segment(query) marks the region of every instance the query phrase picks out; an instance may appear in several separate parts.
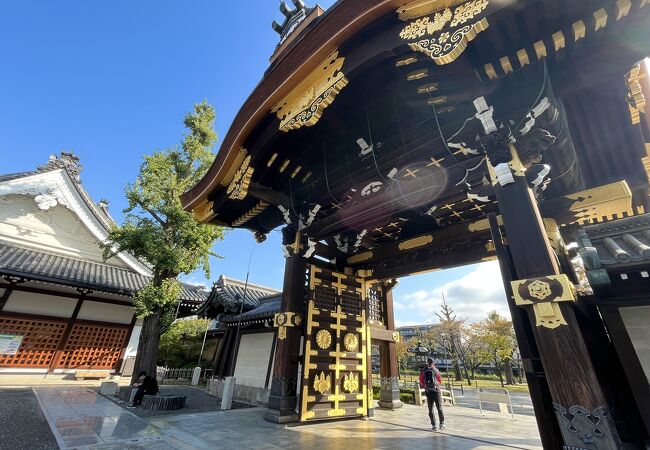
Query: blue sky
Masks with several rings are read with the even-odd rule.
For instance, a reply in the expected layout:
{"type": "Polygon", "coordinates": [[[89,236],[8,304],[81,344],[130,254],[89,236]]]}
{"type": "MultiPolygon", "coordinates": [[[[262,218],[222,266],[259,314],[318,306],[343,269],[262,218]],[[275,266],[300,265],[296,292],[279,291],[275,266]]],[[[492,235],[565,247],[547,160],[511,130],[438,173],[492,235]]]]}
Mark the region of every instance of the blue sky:
{"type": "MultiPolygon", "coordinates": [[[[120,221],[125,203],[122,187],[135,178],[143,154],[173,145],[179,141],[183,131],[182,118],[194,103],[207,99],[217,110],[216,131],[222,138],[240,106],[258,82],[278,41],[278,36],[270,27],[272,20],[282,21],[276,0],[252,0],[241,2],[197,0],[190,2],[159,0],[94,2],[84,1],[25,1],[4,3],[0,7],[0,138],[1,174],[28,170],[46,162],[49,154],[72,149],[81,159],[83,184],[95,200],[109,199],[112,214],[120,221]]],[[[397,324],[435,322],[434,310],[439,307],[441,289],[460,314],[477,320],[490,309],[507,310],[496,265],[492,263],[439,272],[402,279],[395,292],[397,324]]],[[[280,248],[280,233],[271,233],[264,244],[256,245],[249,231],[233,230],[214,250],[225,258],[212,260],[212,281],[222,274],[244,279],[250,253],[255,246],[250,278],[256,283],[281,288],[284,262],[280,248]]],[[[201,273],[186,277],[191,282],[209,283],[201,273]]],[[[318,2],[326,9],[333,0],[318,2]]]]}

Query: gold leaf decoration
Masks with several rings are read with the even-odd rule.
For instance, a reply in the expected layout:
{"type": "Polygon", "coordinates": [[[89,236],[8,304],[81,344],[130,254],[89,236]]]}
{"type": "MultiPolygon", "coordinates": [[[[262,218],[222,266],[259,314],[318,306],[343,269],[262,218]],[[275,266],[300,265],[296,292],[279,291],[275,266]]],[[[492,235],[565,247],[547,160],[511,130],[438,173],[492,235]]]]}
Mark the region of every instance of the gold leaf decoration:
{"type": "Polygon", "coordinates": [[[350,372],[348,375],[344,376],[343,383],[343,388],[346,392],[351,393],[358,391],[359,387],[359,379],[358,375],[356,375],[350,372]]]}
{"type": "Polygon", "coordinates": [[[436,64],[441,65],[450,63],[460,56],[467,46],[469,42],[475,38],[481,32],[488,28],[488,23],[486,17],[474,23],[457,28],[453,33],[449,32],[445,32],[436,37],[420,39],[419,41],[409,43],[409,46],[415,51],[419,51],[426,54],[433,59],[436,64]]]}
{"type": "Polygon", "coordinates": [[[323,394],[327,393],[331,387],[331,375],[327,375],[321,370],[321,374],[315,376],[313,387],[316,392],[323,394]]]}
{"type": "Polygon", "coordinates": [[[546,298],[551,295],[551,290],[550,285],[546,282],[539,280],[534,280],[528,287],[529,293],[531,296],[540,300],[544,300],[546,298]]]}
{"type": "Polygon", "coordinates": [[[338,93],[347,85],[348,81],[341,69],[346,58],[340,57],[337,50],[332,53],[313,70],[270,111],[275,114],[280,121],[279,129],[285,132],[305,126],[312,126],[318,121],[324,110],[331,104],[338,93]]]}
{"type": "Polygon", "coordinates": [[[316,337],[316,342],[320,349],[326,349],[330,347],[332,339],[330,332],[327,330],[322,329],[317,332],[316,337]]]}
{"type": "Polygon", "coordinates": [[[358,350],[358,338],[356,334],[352,333],[346,333],[344,337],[344,345],[345,349],[349,352],[353,352],[358,350]]]}
{"type": "Polygon", "coordinates": [[[454,10],[454,16],[452,21],[450,25],[453,27],[457,25],[460,25],[474,18],[478,14],[484,10],[489,4],[489,0],[474,0],[467,2],[460,5],[454,10]]]}
{"type": "Polygon", "coordinates": [[[242,163],[228,187],[226,191],[231,199],[241,200],[246,197],[248,188],[249,187],[254,168],[250,166],[251,157],[249,154],[242,163]]]}

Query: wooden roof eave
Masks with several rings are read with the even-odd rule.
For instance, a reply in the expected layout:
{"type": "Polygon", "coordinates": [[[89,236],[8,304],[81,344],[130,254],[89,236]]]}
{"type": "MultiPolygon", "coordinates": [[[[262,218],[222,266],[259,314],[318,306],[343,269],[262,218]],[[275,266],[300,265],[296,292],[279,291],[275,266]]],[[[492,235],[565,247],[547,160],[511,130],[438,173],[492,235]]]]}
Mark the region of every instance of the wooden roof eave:
{"type": "Polygon", "coordinates": [[[232,123],[225,137],[215,160],[206,174],[193,188],[181,195],[181,201],[184,208],[189,211],[206,201],[209,194],[230,175],[236,170],[236,162],[240,148],[248,135],[258,122],[262,118],[308,73],[312,70],[328,55],[357,32],[383,15],[409,2],[409,0],[368,0],[363,2],[352,0],[341,0],[328,10],[314,27],[308,30],[302,38],[283,56],[280,64],[275,64],[256,87],[240,109],[232,123]]]}

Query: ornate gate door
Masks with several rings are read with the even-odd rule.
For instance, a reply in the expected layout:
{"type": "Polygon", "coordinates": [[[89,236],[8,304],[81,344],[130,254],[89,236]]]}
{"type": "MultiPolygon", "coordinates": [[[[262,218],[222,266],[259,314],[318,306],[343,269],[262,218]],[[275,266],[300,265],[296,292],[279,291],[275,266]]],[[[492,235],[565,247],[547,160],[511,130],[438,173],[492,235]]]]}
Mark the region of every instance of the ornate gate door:
{"type": "Polygon", "coordinates": [[[368,353],[367,348],[368,341],[365,305],[365,292],[363,279],[319,268],[310,265],[309,291],[304,353],[304,364],[302,384],[300,421],[367,415],[368,407],[367,376],[368,353]]]}

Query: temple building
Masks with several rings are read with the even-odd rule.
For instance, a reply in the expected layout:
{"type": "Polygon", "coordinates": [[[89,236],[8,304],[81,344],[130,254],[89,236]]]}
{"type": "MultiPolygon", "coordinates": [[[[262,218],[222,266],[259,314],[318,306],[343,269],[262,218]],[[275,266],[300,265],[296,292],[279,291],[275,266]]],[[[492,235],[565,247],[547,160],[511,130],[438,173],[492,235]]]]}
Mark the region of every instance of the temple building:
{"type": "MultiPolygon", "coordinates": [[[[124,252],[104,261],[100,244],[106,240],[110,227],[115,223],[109,214],[106,201],[94,202],[81,184],[79,158],[63,151],[59,156],[52,155],[46,164],[32,171],[0,176],[0,372],[45,373],[70,373],[76,370],[99,369],[130,375],[137,348],[141,324],[134,314],[133,295],[151,280],[151,271],[147,265],[124,252]]],[[[179,316],[188,315],[204,302],[207,293],[198,287],[183,284],[183,294],[179,302],[179,316]]]]}
{"type": "Polygon", "coordinates": [[[555,0],[340,0],[326,11],[294,0],[292,6],[282,5],[283,22],[273,25],[281,39],[261,80],[239,110],[210,169],[196,186],[181,196],[184,207],[201,222],[249,229],[259,241],[281,226],[286,267],[280,310],[273,319],[277,334],[266,419],[278,422],[326,420],[371,415],[370,347],[380,347],[382,388],[379,407],[399,408],[395,343],[400,338],[394,323],[391,291],[396,277],[498,259],[541,437],[545,449],[615,449],[648,443],[650,429],[647,332],[648,284],[649,132],[646,98],[650,93],[646,58],[650,53],[650,8],[648,0],[559,1],[555,0]]]}
{"type": "Polygon", "coordinates": [[[210,382],[209,391],[220,396],[222,387],[220,379],[233,373],[237,380],[234,396],[235,400],[261,405],[267,405],[271,386],[271,374],[274,358],[277,330],[273,325],[275,314],[281,312],[282,291],[234,279],[221,275],[203,304],[196,310],[197,314],[214,320],[206,336],[206,359],[211,361],[216,381],[210,382]]]}

